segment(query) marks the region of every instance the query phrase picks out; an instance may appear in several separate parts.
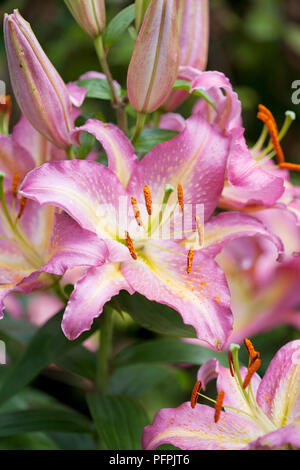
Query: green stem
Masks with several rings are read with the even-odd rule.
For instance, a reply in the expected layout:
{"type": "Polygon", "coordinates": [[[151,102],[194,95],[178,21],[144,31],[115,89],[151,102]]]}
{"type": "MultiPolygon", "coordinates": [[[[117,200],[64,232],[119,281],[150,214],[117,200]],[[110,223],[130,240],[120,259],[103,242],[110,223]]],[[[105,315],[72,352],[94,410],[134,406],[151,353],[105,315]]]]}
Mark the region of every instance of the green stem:
{"type": "Polygon", "coordinates": [[[146,114],[142,113],[138,113],[137,116],[136,126],[134,135],[133,136],[132,141],[134,144],[141,133],[144,127],[146,116],[146,114]]]}
{"type": "Polygon", "coordinates": [[[73,160],[77,158],[76,157],[74,150],[72,146],[70,146],[66,151],[67,155],[69,160],[73,160]]]}
{"type": "Polygon", "coordinates": [[[127,118],[124,104],[120,96],[118,95],[113,79],[106,57],[106,54],[104,50],[102,37],[100,34],[94,41],[94,45],[102,69],[106,76],[107,81],[111,90],[113,99],[113,105],[116,110],[116,115],[118,127],[128,136],[128,131],[127,118]]]}
{"type": "Polygon", "coordinates": [[[104,307],[104,310],[101,317],[100,324],[99,338],[100,342],[98,353],[97,369],[96,378],[96,386],[98,390],[105,394],[107,391],[108,386],[109,370],[109,359],[111,354],[112,346],[113,324],[113,319],[112,315],[113,311],[108,307],[104,307]]]}

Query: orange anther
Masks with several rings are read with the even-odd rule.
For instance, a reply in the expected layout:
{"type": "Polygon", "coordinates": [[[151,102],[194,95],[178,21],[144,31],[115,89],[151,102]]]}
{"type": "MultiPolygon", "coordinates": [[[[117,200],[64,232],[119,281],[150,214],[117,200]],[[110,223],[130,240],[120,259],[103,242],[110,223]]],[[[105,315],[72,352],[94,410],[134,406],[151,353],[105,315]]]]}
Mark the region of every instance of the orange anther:
{"type": "Polygon", "coordinates": [[[137,201],[133,196],[131,199],[131,202],[133,209],[136,220],[139,226],[142,226],[142,221],[140,215],[140,211],[138,206],[137,201]]]}
{"type": "Polygon", "coordinates": [[[253,376],[261,365],[261,361],[258,357],[253,363],[249,365],[247,374],[244,380],[243,384],[243,388],[246,389],[250,382],[253,376]]]}
{"type": "Polygon", "coordinates": [[[295,171],[300,172],[300,165],[298,164],[291,163],[285,162],[283,162],[279,164],[279,168],[291,170],[295,171]]]}
{"type": "Polygon", "coordinates": [[[0,112],[3,112],[10,116],[12,111],[12,105],[11,98],[8,94],[8,96],[0,96],[0,112]]]}
{"type": "Polygon", "coordinates": [[[277,155],[278,162],[279,164],[284,162],[285,158],[278,138],[278,130],[275,119],[274,118],[272,114],[267,108],[262,105],[259,105],[259,110],[260,110],[257,115],[258,119],[260,119],[267,126],[273,145],[275,151],[277,155]]]}
{"type": "Polygon", "coordinates": [[[146,208],[149,216],[150,215],[152,214],[152,199],[151,192],[149,186],[146,185],[143,190],[144,193],[146,208]]]}
{"type": "Polygon", "coordinates": [[[189,275],[192,269],[192,267],[194,256],[194,249],[190,249],[188,253],[187,260],[187,267],[186,271],[189,275]]]}
{"type": "Polygon", "coordinates": [[[217,400],[216,398],[215,409],[214,420],[216,424],[219,421],[221,413],[224,397],[225,394],[223,390],[221,390],[218,395],[217,400]]]}
{"type": "Polygon", "coordinates": [[[13,176],[12,185],[12,189],[13,197],[16,198],[17,198],[18,193],[18,189],[20,178],[19,174],[17,173],[16,172],[13,176]]]}
{"type": "Polygon", "coordinates": [[[132,241],[128,232],[126,230],[126,243],[130,253],[131,257],[135,260],[137,260],[137,255],[132,241]]]}
{"type": "Polygon", "coordinates": [[[19,211],[17,217],[17,219],[20,219],[21,218],[23,214],[28,201],[28,199],[23,196],[20,199],[20,206],[19,211]]]}
{"type": "Polygon", "coordinates": [[[184,211],[184,200],[183,189],[181,184],[178,184],[177,189],[178,203],[180,207],[182,212],[184,211]]]}
{"type": "Polygon", "coordinates": [[[200,391],[202,386],[201,381],[197,381],[195,385],[194,386],[191,396],[191,401],[190,399],[191,407],[194,409],[197,403],[200,391]]]}

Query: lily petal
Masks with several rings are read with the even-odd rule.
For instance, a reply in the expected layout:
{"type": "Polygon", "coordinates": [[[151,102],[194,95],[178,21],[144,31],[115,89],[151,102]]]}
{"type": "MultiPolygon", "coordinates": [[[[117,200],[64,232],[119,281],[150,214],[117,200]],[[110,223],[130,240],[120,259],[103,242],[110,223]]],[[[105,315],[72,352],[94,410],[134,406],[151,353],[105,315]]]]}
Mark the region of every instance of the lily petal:
{"type": "Polygon", "coordinates": [[[262,434],[261,430],[253,423],[241,417],[229,412],[221,412],[220,420],[216,423],[214,421],[214,409],[204,405],[197,405],[193,410],[189,403],[185,403],[174,409],[162,409],[156,415],[153,424],[144,428],[142,440],[142,448],[146,450],[152,450],[163,444],[171,444],[184,450],[214,450],[241,449],[262,434]]]}
{"type": "Polygon", "coordinates": [[[132,294],[133,292],[121,273],[120,268],[120,264],[116,263],[105,263],[100,267],[92,268],[88,270],[85,277],[78,281],[71,296],[65,311],[62,324],[62,328],[65,334],[70,340],[74,340],[83,332],[89,330],[94,319],[102,313],[103,307],[112,297],[118,294],[120,290],[124,289],[132,294]]]}
{"type": "Polygon", "coordinates": [[[245,450],[277,450],[281,449],[286,450],[286,449],[290,450],[294,448],[294,450],[300,450],[300,418],[289,425],[279,429],[275,431],[265,435],[259,438],[255,441],[250,443],[245,450]]]}
{"type": "Polygon", "coordinates": [[[117,215],[119,207],[119,198],[127,194],[118,179],[111,170],[96,162],[91,161],[73,160],[67,161],[46,163],[28,174],[21,187],[21,194],[34,200],[41,204],[53,204],[63,209],[70,215],[84,228],[98,234],[102,238],[115,238],[117,231],[117,215]]]}
{"type": "MultiPolygon", "coordinates": [[[[185,128],[179,135],[168,141],[157,145],[144,157],[133,174],[128,185],[128,192],[141,201],[144,185],[149,185],[155,204],[161,204],[164,196],[165,185],[169,184],[176,188],[178,184],[182,185],[186,204],[203,204],[205,220],[209,218],[216,207],[219,198],[223,188],[225,172],[228,154],[228,139],[221,135],[219,131],[204,120],[198,114],[187,119],[185,128]]],[[[169,201],[176,202],[176,197],[173,193],[169,201]]]]}
{"type": "Polygon", "coordinates": [[[300,416],[300,340],[295,340],[282,347],[273,358],[262,380],[257,393],[257,401],[259,405],[263,410],[273,421],[279,427],[287,425],[300,416]]]}
{"type": "Polygon", "coordinates": [[[129,179],[134,167],[138,160],[134,153],[134,149],[130,141],[115,125],[111,124],[103,123],[97,120],[90,119],[81,127],[77,129],[71,134],[75,144],[80,144],[80,135],[82,131],[88,132],[95,136],[97,140],[101,143],[105,150],[108,160],[108,166],[116,175],[125,188],[127,186],[129,179]]]}
{"type": "Polygon", "coordinates": [[[229,292],[224,274],[210,257],[205,256],[199,251],[195,251],[192,270],[190,274],[186,274],[186,263],[187,251],[182,247],[174,242],[161,240],[157,243],[151,242],[145,244],[142,254],[136,259],[122,264],[122,273],[132,287],[150,300],[165,304],[177,310],[181,315],[185,323],[194,326],[197,333],[198,338],[208,343],[211,348],[218,350],[222,349],[231,331],[232,325],[232,316],[229,307],[230,303],[229,292]]]}

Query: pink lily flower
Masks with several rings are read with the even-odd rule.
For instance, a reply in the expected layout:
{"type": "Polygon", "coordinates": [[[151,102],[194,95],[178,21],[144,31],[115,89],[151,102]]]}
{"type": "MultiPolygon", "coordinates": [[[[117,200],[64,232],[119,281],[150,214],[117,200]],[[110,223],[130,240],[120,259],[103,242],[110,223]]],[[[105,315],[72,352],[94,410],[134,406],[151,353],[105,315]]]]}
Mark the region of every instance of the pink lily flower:
{"type": "Polygon", "coordinates": [[[185,323],[193,325],[199,338],[214,349],[220,349],[225,345],[232,326],[232,319],[229,307],[229,294],[224,275],[213,259],[226,242],[236,237],[261,235],[273,241],[280,251],[281,245],[277,238],[272,236],[261,223],[246,215],[229,213],[211,218],[222,191],[228,151],[228,139],[199,116],[194,116],[186,121],[185,129],[174,139],[156,146],[139,162],[127,137],[116,126],[91,120],[74,132],[73,138],[77,141],[82,131],[90,132],[102,143],[108,158],[108,168],[96,162],[79,161],[50,162],[29,173],[22,186],[21,194],[42,204],[53,204],[63,209],[84,228],[96,234],[107,246],[106,263],[89,269],[86,274],[76,285],[65,312],[62,326],[67,337],[74,339],[91,327],[93,319],[101,313],[105,303],[123,289],[131,293],[136,291],[150,299],[171,306],[181,314],[185,323]],[[180,232],[172,239],[165,239],[159,235],[173,213],[175,219],[185,213],[184,204],[203,204],[205,227],[201,222],[197,225],[194,220],[188,226],[187,233],[180,232]],[[129,228],[120,233],[118,214],[120,198],[130,199],[124,210],[129,213],[129,228]],[[199,236],[197,228],[210,234],[202,240],[204,249],[195,249],[199,236]],[[103,204],[109,205],[109,210],[102,213],[100,209],[103,204]],[[177,197],[174,188],[178,189],[177,197]]]}
{"type": "MultiPolygon", "coordinates": [[[[282,324],[290,324],[300,330],[300,312],[298,308],[300,301],[299,285],[300,271],[299,257],[291,257],[283,262],[276,262],[276,255],[273,248],[265,240],[251,239],[240,239],[228,244],[218,256],[217,260],[226,275],[231,294],[231,307],[234,317],[233,330],[228,341],[228,347],[232,342],[241,343],[244,337],[251,337],[276,327],[282,324]]],[[[298,231],[298,246],[299,244],[299,229],[298,231]]]]}
{"type": "Polygon", "coordinates": [[[170,444],[185,450],[257,450],[300,449],[300,411],[299,407],[300,373],[300,340],[292,341],[281,348],[273,358],[262,380],[256,372],[260,365],[259,353],[255,351],[250,341],[244,340],[249,354],[249,366],[240,368],[237,355],[238,347],[233,344],[230,355],[230,369],[226,368],[220,365],[216,359],[211,359],[200,368],[197,382],[192,394],[191,403],[187,402],[177,408],[160,410],[155,417],[153,424],[145,428],[143,433],[142,444],[143,449],[152,450],[163,444],[170,444]],[[215,409],[206,405],[196,404],[198,396],[202,395],[201,388],[205,389],[206,383],[216,377],[218,396],[215,402],[215,409]],[[226,411],[221,411],[223,406],[226,411]]]}
{"type": "MultiPolygon", "coordinates": [[[[224,188],[218,205],[223,208],[237,210],[250,206],[260,206],[269,207],[277,202],[284,192],[284,183],[285,171],[275,172],[273,162],[269,160],[273,155],[273,146],[271,145],[267,148],[268,154],[262,153],[264,149],[260,148],[267,135],[264,129],[263,134],[264,140],[260,138],[254,148],[250,150],[246,143],[244,135],[245,130],[242,126],[241,111],[241,104],[228,78],[222,73],[213,71],[202,72],[190,67],[184,67],[181,72],[185,79],[191,81],[190,90],[191,94],[196,89],[203,89],[214,102],[215,109],[203,99],[198,100],[193,110],[193,114],[199,114],[208,122],[219,127],[222,133],[227,136],[230,141],[230,150],[228,154],[228,160],[224,188]]],[[[160,127],[177,130],[182,125],[182,117],[169,113],[164,116],[160,127]]],[[[291,118],[287,117],[287,121],[282,128],[286,132],[291,118]]]]}

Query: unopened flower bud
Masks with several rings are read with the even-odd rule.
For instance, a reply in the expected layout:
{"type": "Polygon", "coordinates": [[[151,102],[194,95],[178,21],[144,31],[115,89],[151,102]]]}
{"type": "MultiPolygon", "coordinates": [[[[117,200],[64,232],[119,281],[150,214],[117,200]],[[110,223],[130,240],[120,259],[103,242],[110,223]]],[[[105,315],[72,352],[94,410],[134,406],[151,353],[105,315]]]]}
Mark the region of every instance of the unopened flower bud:
{"type": "Polygon", "coordinates": [[[149,6],[135,46],[129,67],[127,81],[128,95],[131,105],[137,111],[141,113],[151,113],[160,107],[170,93],[177,77],[179,64],[179,49],[177,17],[176,0],[152,0],[149,6]]]}
{"type": "Polygon", "coordinates": [[[35,129],[43,135],[57,147],[67,149],[71,144],[69,135],[73,127],[72,106],[66,85],[44,52],[36,38],[28,22],[15,10],[13,14],[4,16],[4,36],[11,81],[16,99],[22,111],[35,129]]]}
{"type": "Polygon", "coordinates": [[[80,26],[87,34],[93,38],[95,38],[102,34],[105,28],[106,21],[105,4],[104,0],[64,0],[74,18],[80,26]]]}

